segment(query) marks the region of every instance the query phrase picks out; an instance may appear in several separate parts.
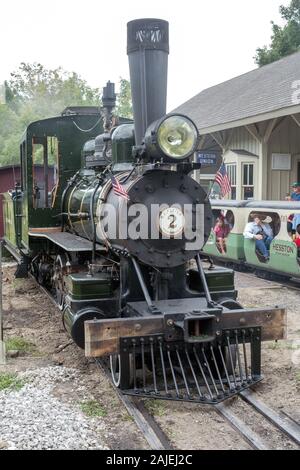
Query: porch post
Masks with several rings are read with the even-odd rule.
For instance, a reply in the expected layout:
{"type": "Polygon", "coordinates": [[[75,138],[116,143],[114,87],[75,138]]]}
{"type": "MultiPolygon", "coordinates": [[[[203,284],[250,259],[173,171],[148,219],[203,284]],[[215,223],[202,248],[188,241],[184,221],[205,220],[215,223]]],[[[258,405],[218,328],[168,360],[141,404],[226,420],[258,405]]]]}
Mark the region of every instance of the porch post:
{"type": "Polygon", "coordinates": [[[258,176],[257,181],[258,185],[257,192],[257,199],[262,200],[266,200],[267,198],[267,172],[268,150],[268,145],[266,142],[262,141],[259,146],[260,149],[259,153],[258,170],[258,176]]]}

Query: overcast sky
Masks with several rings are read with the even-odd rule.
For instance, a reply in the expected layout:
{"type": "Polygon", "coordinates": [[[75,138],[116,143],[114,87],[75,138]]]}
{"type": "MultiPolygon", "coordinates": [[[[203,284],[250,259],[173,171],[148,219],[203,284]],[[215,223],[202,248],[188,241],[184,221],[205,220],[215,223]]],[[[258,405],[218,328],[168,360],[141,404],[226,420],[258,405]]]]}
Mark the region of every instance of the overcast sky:
{"type": "Polygon", "coordinates": [[[290,0],[113,0],[109,1],[97,0],[9,0],[0,4],[0,83],[4,81],[20,62],[39,62],[50,68],[61,66],[66,70],[78,72],[91,86],[103,88],[107,80],[118,82],[119,77],[129,78],[129,74],[126,50],[126,23],[134,18],[151,17],[166,19],[170,24],[170,45],[168,91],[168,110],[171,110],[206,88],[256,68],[253,58],[256,48],[270,43],[271,28],[270,21],[280,22],[279,5],[288,5],[290,0]]]}

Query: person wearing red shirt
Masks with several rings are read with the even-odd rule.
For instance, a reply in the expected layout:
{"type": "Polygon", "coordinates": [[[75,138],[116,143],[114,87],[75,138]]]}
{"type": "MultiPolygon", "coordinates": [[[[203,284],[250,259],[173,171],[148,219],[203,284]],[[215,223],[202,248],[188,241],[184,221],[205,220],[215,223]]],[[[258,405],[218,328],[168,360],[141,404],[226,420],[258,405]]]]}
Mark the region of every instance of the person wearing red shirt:
{"type": "Polygon", "coordinates": [[[214,232],[216,236],[218,250],[219,249],[223,255],[226,253],[226,240],[225,240],[228,235],[229,232],[228,227],[225,223],[225,222],[224,218],[221,218],[217,219],[216,224],[214,228],[214,232]]]}
{"type": "Polygon", "coordinates": [[[296,231],[296,239],[295,237],[294,243],[296,244],[298,251],[298,258],[300,255],[300,225],[298,225],[296,231]]]}

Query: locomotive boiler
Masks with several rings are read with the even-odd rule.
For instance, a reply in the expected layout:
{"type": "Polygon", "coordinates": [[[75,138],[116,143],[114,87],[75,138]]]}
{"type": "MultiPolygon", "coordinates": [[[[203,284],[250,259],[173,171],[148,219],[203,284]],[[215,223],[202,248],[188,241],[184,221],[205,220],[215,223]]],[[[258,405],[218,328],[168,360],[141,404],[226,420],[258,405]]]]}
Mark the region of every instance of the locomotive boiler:
{"type": "Polygon", "coordinates": [[[6,219],[14,220],[13,231],[10,224],[5,240],[7,248],[20,260],[17,275],[21,276],[30,270],[40,282],[52,292],[62,312],[64,326],[79,347],[84,349],[87,357],[108,357],[113,383],[128,394],[198,402],[204,404],[218,403],[261,380],[261,342],[285,337],[285,309],[244,309],[237,301],[233,271],[221,268],[205,269],[200,253],[212,230],[212,213],[207,195],[192,173],[200,167],[192,159],[200,141],[197,126],[186,116],[166,113],[169,30],[167,21],[152,19],[129,21],[127,42],[133,103],[134,121],[116,119],[113,114],[115,96],[113,85],[109,82],[103,92],[103,107],[99,118],[95,110],[71,109],[62,116],[30,125],[21,145],[21,159],[24,170],[22,180],[5,198],[6,219]],[[43,184],[36,184],[32,160],[36,144],[43,145],[45,177],[43,184]],[[49,188],[47,177],[50,147],[56,159],[57,180],[53,188],[49,188]],[[80,158],[78,148],[83,148],[80,158]]]}

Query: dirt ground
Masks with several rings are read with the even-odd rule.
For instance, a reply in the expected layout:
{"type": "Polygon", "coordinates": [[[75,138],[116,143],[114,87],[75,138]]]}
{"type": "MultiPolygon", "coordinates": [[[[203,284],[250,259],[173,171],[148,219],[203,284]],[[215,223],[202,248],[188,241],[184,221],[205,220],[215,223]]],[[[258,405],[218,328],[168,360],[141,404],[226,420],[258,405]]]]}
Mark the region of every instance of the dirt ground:
{"type": "MultiPolygon", "coordinates": [[[[86,359],[83,352],[71,343],[62,327],[60,313],[47,297],[37,287],[31,279],[17,280],[13,278],[14,267],[4,267],[3,279],[5,340],[16,337],[25,339],[34,345],[34,350],[9,359],[7,366],[0,366],[0,372],[11,372],[40,368],[50,365],[59,365],[80,370],[83,386],[76,390],[68,382],[59,384],[55,390],[56,397],[65,402],[78,402],[84,400],[86,392],[101,404],[107,415],[100,418],[110,430],[107,446],[112,449],[147,449],[148,445],[114,392],[105,376],[99,371],[94,362],[86,359]]],[[[288,339],[278,344],[269,343],[263,344],[263,368],[265,380],[255,388],[260,397],[273,408],[300,420],[300,312],[299,291],[255,278],[246,274],[236,274],[236,280],[239,291],[239,301],[246,307],[285,305],[288,309],[288,339]]],[[[249,445],[230,427],[218,413],[209,407],[152,400],[146,400],[146,404],[171,441],[174,447],[180,449],[248,449],[249,445]]],[[[232,401],[232,409],[237,414],[247,414],[247,420],[260,436],[264,436],[268,444],[273,448],[296,448],[287,442],[269,426],[261,421],[260,417],[249,411],[239,398],[232,401]]]]}
{"type": "Polygon", "coordinates": [[[18,358],[9,358],[7,366],[0,366],[0,372],[16,372],[30,369],[43,368],[47,366],[60,366],[80,370],[82,386],[74,390],[72,382],[63,382],[58,384],[54,391],[56,398],[67,403],[83,403],[87,398],[97,400],[106,414],[97,419],[102,421],[108,431],[107,444],[109,448],[117,450],[128,449],[148,449],[148,445],[113,390],[108,380],[93,362],[86,359],[83,351],[76,347],[70,340],[62,326],[61,315],[59,311],[31,279],[14,279],[15,267],[4,268],[3,277],[4,341],[14,338],[23,338],[34,345],[34,351],[23,353],[18,358]],[[63,346],[67,347],[58,353],[63,346]]]}

